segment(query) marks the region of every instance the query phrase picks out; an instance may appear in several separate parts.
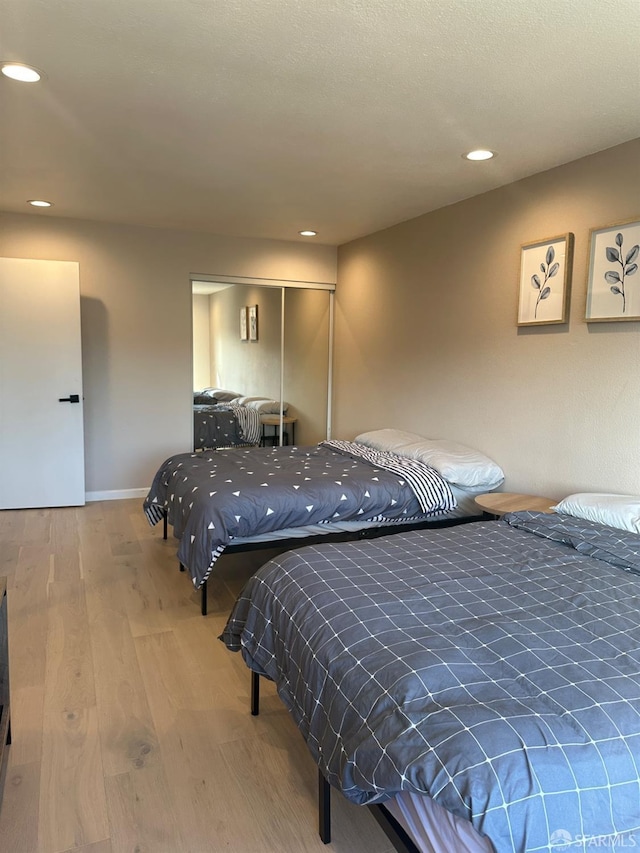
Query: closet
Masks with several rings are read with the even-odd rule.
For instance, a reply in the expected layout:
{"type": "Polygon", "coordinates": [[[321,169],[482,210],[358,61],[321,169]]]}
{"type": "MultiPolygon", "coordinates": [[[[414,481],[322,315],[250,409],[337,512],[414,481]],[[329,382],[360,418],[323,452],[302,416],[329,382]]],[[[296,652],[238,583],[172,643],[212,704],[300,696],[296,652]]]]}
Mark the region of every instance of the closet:
{"type": "Polygon", "coordinates": [[[242,396],[268,398],[279,402],[272,424],[264,428],[271,442],[285,432],[290,440],[294,431],[296,444],[314,444],[331,435],[331,366],[334,284],[284,281],[192,275],[193,317],[194,392],[209,387],[235,391],[242,396]]]}

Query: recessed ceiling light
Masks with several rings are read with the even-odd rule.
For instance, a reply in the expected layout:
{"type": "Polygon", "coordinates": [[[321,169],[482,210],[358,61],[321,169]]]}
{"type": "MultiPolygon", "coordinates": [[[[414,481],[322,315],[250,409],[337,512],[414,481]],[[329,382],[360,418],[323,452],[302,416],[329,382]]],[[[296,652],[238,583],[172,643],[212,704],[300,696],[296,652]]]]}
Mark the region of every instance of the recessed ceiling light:
{"type": "Polygon", "coordinates": [[[495,152],[485,149],[477,149],[462,155],[465,158],[472,161],[479,161],[488,160],[496,156],[495,152]]]}
{"type": "Polygon", "coordinates": [[[22,63],[14,62],[4,62],[0,64],[0,71],[7,77],[22,82],[37,82],[42,78],[43,73],[34,67],[22,63]]]}
{"type": "Polygon", "coordinates": [[[300,236],[311,237],[316,236],[317,232],[313,230],[303,230],[299,232],[300,236]]]}
{"type": "Polygon", "coordinates": [[[36,199],[32,200],[28,200],[29,204],[36,207],[41,207],[45,208],[53,206],[53,203],[45,200],[39,200],[36,199]]]}

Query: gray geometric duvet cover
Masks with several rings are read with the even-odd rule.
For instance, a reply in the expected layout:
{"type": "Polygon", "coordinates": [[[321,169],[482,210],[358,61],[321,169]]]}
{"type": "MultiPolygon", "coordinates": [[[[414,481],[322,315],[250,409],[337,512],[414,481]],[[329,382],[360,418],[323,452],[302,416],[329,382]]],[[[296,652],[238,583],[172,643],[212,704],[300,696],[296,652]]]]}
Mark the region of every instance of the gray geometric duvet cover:
{"type": "Polygon", "coordinates": [[[194,405],[193,409],[194,427],[194,434],[193,445],[195,450],[199,450],[250,445],[256,445],[260,442],[261,432],[260,417],[257,411],[244,406],[237,406],[225,403],[210,405],[194,405]]]}
{"type": "MultiPolygon", "coordinates": [[[[143,506],[150,523],[157,523],[166,511],[175,536],[180,539],[177,558],[190,572],[195,586],[199,588],[208,577],[217,558],[234,538],[255,536],[286,528],[347,520],[377,521],[418,520],[437,516],[454,508],[456,503],[450,487],[434,470],[425,465],[388,454],[393,472],[363,458],[372,456],[370,449],[341,441],[337,446],[243,448],[174,456],[165,461],[157,473],[143,506]],[[408,482],[418,477],[418,496],[408,482]]],[[[385,454],[372,455],[384,465],[385,454]]]]}
{"type": "Polygon", "coordinates": [[[514,513],[499,521],[395,535],[371,541],[305,547],[269,561],[250,581],[235,606],[222,637],[228,648],[241,651],[249,667],[273,680],[323,774],[354,803],[381,802],[403,789],[426,794],[489,837],[497,852],[616,849],[640,844],[640,536],[561,515],[514,513]]]}
{"type": "Polygon", "coordinates": [[[194,405],[193,411],[194,427],[193,445],[195,450],[201,450],[207,448],[227,447],[245,444],[238,421],[228,406],[212,405],[194,405]]]}

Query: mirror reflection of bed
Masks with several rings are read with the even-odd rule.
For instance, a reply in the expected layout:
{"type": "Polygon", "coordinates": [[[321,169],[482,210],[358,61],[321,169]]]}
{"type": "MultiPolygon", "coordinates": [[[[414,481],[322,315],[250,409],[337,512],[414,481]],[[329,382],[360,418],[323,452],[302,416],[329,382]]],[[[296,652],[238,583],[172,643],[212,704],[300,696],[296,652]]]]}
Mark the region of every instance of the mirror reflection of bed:
{"type": "Polygon", "coordinates": [[[193,304],[193,366],[194,450],[239,446],[285,444],[311,445],[327,437],[329,386],[330,321],[330,293],[327,286],[276,286],[272,283],[248,284],[222,280],[208,281],[192,280],[193,304]],[[251,306],[258,318],[252,336],[249,310],[251,306]],[[245,312],[245,324],[241,324],[241,314],[245,312]],[[259,418],[256,434],[255,411],[259,418]]]}
{"type": "Polygon", "coordinates": [[[205,388],[193,393],[193,443],[195,451],[216,450],[238,447],[279,446],[281,437],[283,445],[294,444],[297,417],[289,414],[288,402],[259,396],[243,396],[229,389],[205,388]]]}

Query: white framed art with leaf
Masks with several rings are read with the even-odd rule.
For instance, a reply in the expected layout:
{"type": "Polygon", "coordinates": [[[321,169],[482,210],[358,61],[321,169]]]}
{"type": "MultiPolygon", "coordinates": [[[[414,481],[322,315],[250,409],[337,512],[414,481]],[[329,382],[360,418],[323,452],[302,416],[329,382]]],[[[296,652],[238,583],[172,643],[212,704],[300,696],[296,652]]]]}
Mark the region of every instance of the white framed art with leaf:
{"type": "Polygon", "coordinates": [[[250,341],[258,341],[258,305],[248,306],[248,316],[249,338],[250,341]]]}
{"type": "Polygon", "coordinates": [[[566,323],[568,319],[568,314],[573,258],[574,234],[566,234],[521,245],[521,256],[518,313],[517,326],[527,326],[566,323]]]}
{"type": "Polygon", "coordinates": [[[603,322],[633,320],[640,321],[640,274],[638,270],[640,262],[640,219],[638,219],[590,230],[586,310],[586,322],[603,322]]]}

